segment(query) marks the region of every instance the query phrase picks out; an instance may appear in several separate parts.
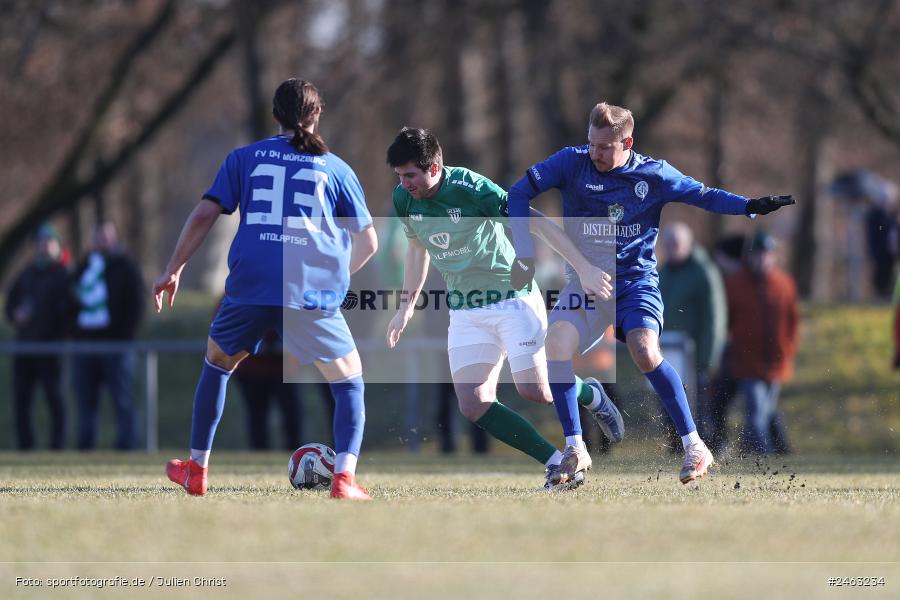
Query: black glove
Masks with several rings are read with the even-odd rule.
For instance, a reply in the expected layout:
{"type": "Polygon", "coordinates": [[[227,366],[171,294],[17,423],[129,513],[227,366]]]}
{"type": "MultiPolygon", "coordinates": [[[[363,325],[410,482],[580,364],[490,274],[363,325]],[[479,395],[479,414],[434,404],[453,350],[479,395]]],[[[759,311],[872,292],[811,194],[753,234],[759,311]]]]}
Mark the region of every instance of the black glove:
{"type": "Polygon", "coordinates": [[[795,201],[791,195],[783,195],[779,196],[768,196],[757,198],[753,198],[749,199],[745,208],[745,213],[748,215],[755,214],[766,215],[784,206],[795,204],[795,201]]]}
{"type": "Polygon", "coordinates": [[[513,262],[511,272],[511,284],[513,289],[519,290],[530,286],[533,280],[534,274],[534,258],[520,258],[516,257],[513,262]]]}

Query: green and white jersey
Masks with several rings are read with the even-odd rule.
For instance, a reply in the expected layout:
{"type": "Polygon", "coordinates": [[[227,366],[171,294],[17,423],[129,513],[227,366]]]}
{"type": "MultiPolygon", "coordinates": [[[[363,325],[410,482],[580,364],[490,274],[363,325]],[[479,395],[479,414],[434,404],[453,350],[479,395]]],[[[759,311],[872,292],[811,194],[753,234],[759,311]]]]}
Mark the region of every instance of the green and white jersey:
{"type": "Polygon", "coordinates": [[[442,275],[447,286],[447,301],[451,309],[478,307],[527,294],[527,290],[512,290],[510,282],[511,266],[515,256],[512,244],[505,232],[507,193],[491,180],[465,168],[444,166],[440,189],[433,197],[417,200],[398,184],[393,193],[393,203],[408,238],[417,238],[427,250],[432,263],[442,275]]]}

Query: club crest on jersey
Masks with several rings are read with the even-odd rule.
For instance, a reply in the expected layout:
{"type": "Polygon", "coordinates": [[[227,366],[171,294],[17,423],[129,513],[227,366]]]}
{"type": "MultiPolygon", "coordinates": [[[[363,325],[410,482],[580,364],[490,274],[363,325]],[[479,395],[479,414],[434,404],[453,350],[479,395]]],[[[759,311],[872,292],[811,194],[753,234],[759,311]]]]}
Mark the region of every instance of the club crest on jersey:
{"type": "Polygon", "coordinates": [[[461,208],[451,208],[447,209],[447,213],[454,224],[459,222],[461,218],[461,208]]]}
{"type": "MultiPolygon", "coordinates": [[[[442,232],[430,235],[428,240],[434,245],[438,247],[443,250],[447,250],[449,248],[450,238],[450,234],[446,232],[442,232]]],[[[457,220],[459,218],[457,215],[457,220]]]]}
{"type": "Polygon", "coordinates": [[[647,195],[649,191],[649,186],[647,182],[642,180],[635,184],[634,191],[635,195],[642,201],[647,195]]]}
{"type": "Polygon", "coordinates": [[[621,221],[624,216],[625,210],[623,205],[618,204],[614,204],[608,207],[608,217],[613,223],[617,223],[621,221]]]}

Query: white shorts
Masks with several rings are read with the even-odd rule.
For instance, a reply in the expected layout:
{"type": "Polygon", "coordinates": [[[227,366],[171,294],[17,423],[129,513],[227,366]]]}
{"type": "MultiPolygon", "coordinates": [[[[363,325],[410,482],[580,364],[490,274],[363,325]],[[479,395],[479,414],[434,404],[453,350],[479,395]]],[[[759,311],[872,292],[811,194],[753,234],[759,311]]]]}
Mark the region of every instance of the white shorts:
{"type": "Polygon", "coordinates": [[[534,288],[531,294],[478,308],[451,310],[448,337],[448,350],[451,373],[474,364],[498,364],[508,356],[512,373],[532,368],[547,362],[544,347],[547,328],[547,314],[540,291],[534,288]]]}

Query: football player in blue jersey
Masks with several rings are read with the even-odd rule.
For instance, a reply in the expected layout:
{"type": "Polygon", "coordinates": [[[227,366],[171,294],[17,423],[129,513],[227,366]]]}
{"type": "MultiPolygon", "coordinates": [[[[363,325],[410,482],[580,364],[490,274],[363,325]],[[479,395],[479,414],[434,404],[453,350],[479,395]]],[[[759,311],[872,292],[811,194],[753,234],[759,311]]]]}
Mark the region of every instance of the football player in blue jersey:
{"type": "Polygon", "coordinates": [[[257,349],[266,332],[274,327],[283,338],[286,348],[303,364],[314,363],[329,383],[335,402],[333,430],[337,455],[331,497],[370,500],[368,492],[354,481],[365,421],[361,360],[340,308],[352,274],[361,268],[377,250],[377,239],[359,180],[348,165],[331,152],[316,131],[323,105],[319,92],[310,82],[291,78],[279,86],[273,98],[273,115],[281,128],[280,134],[230,152],[211,186],[186,221],[168,265],[153,288],[156,309],[159,313],[166,293],[172,307],[182,271],[221,213],[240,212],[240,223],[228,255],[229,274],[225,284],[225,298],[210,327],[206,357],[194,397],[189,461],[171,460],[167,466],[168,477],[192,495],[206,494],[209,453],[223,409],[227,381],[238,363],[257,349]]]}
{"type": "MultiPolygon", "coordinates": [[[[614,323],[617,339],[626,343],[634,362],[651,383],[682,440],[686,456],[679,477],[684,484],[703,476],[715,460],[696,431],[681,377],[663,357],[658,343],[663,324],[663,304],[659,290],[654,249],[659,230],[660,214],[665,203],[678,202],[694,205],[715,213],[751,216],[768,213],[795,202],[791,196],[770,196],[750,199],[707,186],[683,174],[667,163],[634,152],[634,121],[630,110],[602,102],[591,109],[587,145],[563,149],[530,168],[508,193],[509,217],[528,217],[530,199],[554,187],[561,191],[565,229],[587,259],[607,271],[615,270],[615,304],[599,302],[589,308],[565,304],[584,295],[576,275],[569,268],[569,281],[550,315],[546,346],[554,404],[563,423],[578,410],[572,359],[577,350],[586,351],[598,341],[609,324],[614,323]],[[614,243],[615,265],[605,259],[614,243]]],[[[513,266],[514,286],[525,286],[530,280],[534,265],[534,245],[524,219],[511,219],[517,258],[513,266]]]]}

